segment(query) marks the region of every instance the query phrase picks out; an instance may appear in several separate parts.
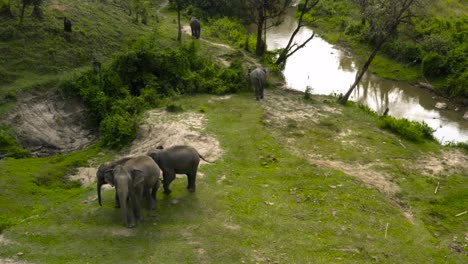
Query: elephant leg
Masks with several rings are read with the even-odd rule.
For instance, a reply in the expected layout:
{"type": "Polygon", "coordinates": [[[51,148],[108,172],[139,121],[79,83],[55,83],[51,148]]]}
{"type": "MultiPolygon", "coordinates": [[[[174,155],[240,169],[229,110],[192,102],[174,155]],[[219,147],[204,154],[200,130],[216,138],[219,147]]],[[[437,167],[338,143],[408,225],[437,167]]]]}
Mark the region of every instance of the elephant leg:
{"type": "Polygon", "coordinates": [[[189,173],[187,175],[188,183],[187,188],[189,192],[195,192],[196,186],[196,178],[197,170],[193,171],[195,172],[189,173]]]}
{"type": "Polygon", "coordinates": [[[153,204],[152,197],[150,193],[150,187],[146,186],[144,188],[143,195],[146,201],[147,207],[148,210],[152,210],[153,208],[153,204]]]}
{"type": "Polygon", "coordinates": [[[260,88],[261,87],[257,86],[255,88],[255,94],[257,102],[259,99],[260,101],[260,88]]]}
{"type": "Polygon", "coordinates": [[[121,207],[118,194],[116,190],[115,195],[115,208],[121,208],[121,207]]]}
{"type": "Polygon", "coordinates": [[[263,82],[260,87],[260,93],[259,91],[260,95],[260,98],[263,99],[264,95],[264,87],[263,82]]]}
{"type": "Polygon", "coordinates": [[[159,180],[160,179],[158,179],[152,189],[151,194],[151,199],[153,202],[151,208],[151,209],[155,209],[157,204],[156,196],[160,185],[159,180]]]}
{"type": "Polygon", "coordinates": [[[163,183],[164,193],[168,195],[169,194],[172,192],[169,187],[171,183],[175,178],[175,172],[173,171],[165,171],[167,172],[163,172],[163,183]]]}

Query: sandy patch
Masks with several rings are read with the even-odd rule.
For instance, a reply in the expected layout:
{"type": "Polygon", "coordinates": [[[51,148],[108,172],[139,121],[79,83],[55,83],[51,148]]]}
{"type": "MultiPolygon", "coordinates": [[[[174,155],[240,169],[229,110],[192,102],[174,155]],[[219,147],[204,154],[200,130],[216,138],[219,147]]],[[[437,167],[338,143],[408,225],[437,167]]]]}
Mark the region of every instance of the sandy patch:
{"type": "Polygon", "coordinates": [[[454,150],[446,150],[442,153],[436,156],[429,156],[421,158],[410,162],[412,163],[407,165],[414,168],[414,166],[426,176],[437,176],[442,174],[449,175],[454,173],[460,171],[468,172],[468,156],[463,153],[462,151],[453,149],[454,150]]]}
{"type": "Polygon", "coordinates": [[[361,180],[366,186],[373,187],[388,195],[393,195],[401,190],[400,189],[399,186],[394,183],[389,181],[383,174],[370,168],[375,164],[368,164],[364,165],[360,164],[350,164],[339,161],[331,160],[326,160],[318,159],[313,155],[309,155],[308,159],[310,163],[325,167],[342,171],[347,174],[355,177],[361,180]]]}
{"type": "Polygon", "coordinates": [[[80,182],[82,187],[87,187],[93,183],[95,182],[96,174],[97,170],[96,168],[88,167],[81,167],[75,175],[70,176],[70,180],[76,180],[80,182]]]}
{"type": "Polygon", "coordinates": [[[138,135],[127,153],[130,155],[142,155],[154,150],[159,146],[166,148],[176,145],[188,145],[192,146],[204,157],[210,161],[214,161],[219,158],[222,154],[218,141],[211,136],[201,132],[206,124],[206,120],[203,114],[199,113],[186,112],[179,114],[174,114],[159,110],[153,110],[148,112],[144,121],[139,130],[138,135]]]}

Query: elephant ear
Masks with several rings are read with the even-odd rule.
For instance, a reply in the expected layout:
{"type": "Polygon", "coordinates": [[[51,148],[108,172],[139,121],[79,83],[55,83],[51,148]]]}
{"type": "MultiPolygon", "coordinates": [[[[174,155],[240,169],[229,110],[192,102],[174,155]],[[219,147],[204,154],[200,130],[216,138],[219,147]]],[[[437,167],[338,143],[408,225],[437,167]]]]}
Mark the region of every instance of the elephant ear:
{"type": "Polygon", "coordinates": [[[111,169],[104,171],[103,174],[104,181],[112,186],[114,186],[114,171],[111,169]]]}
{"type": "Polygon", "coordinates": [[[136,186],[140,185],[144,183],[144,175],[142,171],[137,169],[136,169],[131,172],[131,176],[133,183],[133,187],[138,187],[136,186]]]}

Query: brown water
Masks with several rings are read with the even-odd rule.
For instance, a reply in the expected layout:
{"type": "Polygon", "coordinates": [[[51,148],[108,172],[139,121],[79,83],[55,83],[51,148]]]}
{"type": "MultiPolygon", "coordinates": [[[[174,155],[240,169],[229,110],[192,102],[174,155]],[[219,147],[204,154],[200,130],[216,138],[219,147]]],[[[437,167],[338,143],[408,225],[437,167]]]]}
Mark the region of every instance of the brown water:
{"type": "MultiPolygon", "coordinates": [[[[449,105],[450,110],[440,110],[434,107],[437,102],[444,102],[443,98],[436,98],[435,95],[426,90],[416,87],[404,82],[382,79],[372,74],[366,74],[358,87],[349,99],[366,105],[381,115],[387,107],[391,116],[427,123],[431,127],[437,131],[433,134],[441,143],[454,142],[468,142],[468,121],[463,119],[464,111],[454,111],[455,107],[449,105]]],[[[353,82],[356,74],[356,63],[351,54],[337,48],[316,36],[303,48],[290,57],[286,63],[283,73],[288,87],[297,90],[304,91],[308,87],[312,88],[311,92],[315,94],[336,94],[345,93],[353,82]]],[[[280,26],[267,30],[267,45],[269,50],[284,48],[297,24],[292,14],[293,9],[280,26]]],[[[296,37],[296,42],[300,43],[312,34],[312,29],[302,28],[296,37]]]]}

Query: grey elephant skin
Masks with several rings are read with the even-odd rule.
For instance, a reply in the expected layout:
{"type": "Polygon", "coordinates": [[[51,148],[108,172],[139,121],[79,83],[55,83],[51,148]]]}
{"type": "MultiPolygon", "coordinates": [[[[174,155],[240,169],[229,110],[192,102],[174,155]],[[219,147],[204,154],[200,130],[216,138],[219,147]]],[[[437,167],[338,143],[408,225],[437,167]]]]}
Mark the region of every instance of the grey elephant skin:
{"type": "Polygon", "coordinates": [[[187,174],[188,182],[187,188],[189,192],[194,192],[196,188],[196,176],[200,159],[200,158],[209,163],[214,163],[209,161],[208,161],[198,153],[196,149],[190,146],[184,145],[177,145],[163,150],[161,146],[157,151],[147,153],[148,157],[149,156],[158,164],[162,171],[163,175],[163,185],[165,194],[171,194],[170,185],[175,178],[176,174],[187,174]]]}
{"type": "Polygon", "coordinates": [[[198,39],[200,38],[201,30],[201,26],[200,22],[197,18],[193,17],[190,20],[190,25],[191,29],[192,37],[196,37],[194,38],[198,39]]]}
{"type": "Polygon", "coordinates": [[[258,100],[263,99],[264,89],[266,82],[266,71],[264,68],[258,67],[251,71],[249,75],[251,84],[254,86],[256,100],[258,100]]]}
{"type": "MultiPolygon", "coordinates": [[[[121,166],[131,174],[135,171],[141,171],[144,178],[144,184],[143,193],[147,201],[148,209],[151,210],[156,207],[156,194],[158,187],[159,189],[160,170],[157,164],[152,159],[145,155],[141,155],[143,156],[127,157],[123,158],[116,161],[105,163],[99,166],[96,174],[97,178],[98,203],[102,206],[101,195],[101,188],[103,184],[110,183],[105,179],[114,176],[114,170],[117,166],[121,166]]],[[[121,204],[117,190],[116,188],[115,199],[115,204],[117,208],[121,208],[121,204]]]]}

